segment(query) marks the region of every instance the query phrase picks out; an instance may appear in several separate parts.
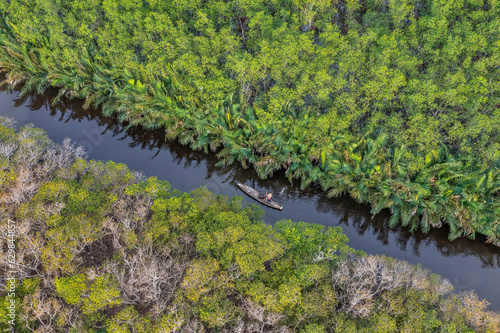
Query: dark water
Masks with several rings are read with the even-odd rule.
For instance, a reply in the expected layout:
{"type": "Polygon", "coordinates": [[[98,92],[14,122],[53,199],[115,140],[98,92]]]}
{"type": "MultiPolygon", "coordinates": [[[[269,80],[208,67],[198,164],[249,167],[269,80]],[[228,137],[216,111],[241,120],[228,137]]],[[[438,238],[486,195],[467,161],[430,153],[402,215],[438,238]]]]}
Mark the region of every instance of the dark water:
{"type": "Polygon", "coordinates": [[[19,128],[29,122],[45,130],[54,141],[59,142],[68,137],[86,148],[90,158],[126,163],[131,169],[143,171],[146,176],[154,176],[168,181],[176,188],[187,192],[203,185],[216,194],[232,195],[244,195],[244,200],[250,203],[255,202],[236,188],[236,181],[264,190],[272,190],[275,194],[275,199],[285,207],[281,212],[262,206],[266,213],[264,218],[269,224],[281,219],[299,220],[330,226],[341,226],[348,237],[350,246],[371,254],[382,254],[417,263],[450,280],[457,290],[473,289],[482,298],[486,298],[491,304],[491,310],[500,311],[500,289],[497,284],[500,279],[500,248],[485,244],[481,236],[477,240],[461,239],[449,242],[446,229],[432,230],[429,234],[410,233],[408,229],[399,227],[392,229],[388,227],[388,211],[372,216],[368,206],[359,204],[347,197],[329,199],[315,186],[301,191],[297,185],[288,183],[282,172],[267,180],[260,180],[252,169],[242,169],[238,163],[230,167],[220,168],[215,166],[217,161],[214,155],[195,152],[177,143],[165,142],[162,131],[145,131],[139,128],[133,128],[126,131],[115,119],[105,118],[95,109],[83,110],[81,101],[63,101],[54,106],[49,103],[55,95],[54,90],[42,95],[33,94],[20,98],[16,92],[10,94],[0,90],[0,115],[12,117],[17,120],[19,128]]]}

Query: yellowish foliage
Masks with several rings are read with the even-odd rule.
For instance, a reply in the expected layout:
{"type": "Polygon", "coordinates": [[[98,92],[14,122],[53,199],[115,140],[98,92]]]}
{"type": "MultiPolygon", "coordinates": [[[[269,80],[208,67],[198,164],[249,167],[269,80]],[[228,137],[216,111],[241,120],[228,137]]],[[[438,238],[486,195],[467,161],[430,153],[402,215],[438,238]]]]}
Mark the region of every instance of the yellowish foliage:
{"type": "Polygon", "coordinates": [[[195,260],[191,263],[181,284],[181,287],[185,290],[186,298],[192,302],[197,302],[202,295],[206,293],[210,290],[208,286],[210,282],[214,277],[216,273],[219,269],[219,263],[214,259],[207,259],[205,260],[195,260]]]}

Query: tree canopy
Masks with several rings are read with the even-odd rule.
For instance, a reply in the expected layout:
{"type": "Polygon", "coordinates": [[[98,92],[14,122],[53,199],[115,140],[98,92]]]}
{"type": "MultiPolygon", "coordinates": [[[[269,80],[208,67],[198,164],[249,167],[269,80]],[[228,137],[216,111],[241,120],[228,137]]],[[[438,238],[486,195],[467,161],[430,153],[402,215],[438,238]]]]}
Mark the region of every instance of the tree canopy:
{"type": "Polygon", "coordinates": [[[86,106],[101,106],[104,115],[117,114],[120,120],[150,128],[165,128],[167,138],[174,138],[194,149],[217,150],[221,165],[238,161],[244,166],[253,166],[261,177],[267,177],[283,167],[291,178],[301,179],[303,186],[319,181],[332,195],[346,192],[358,200],[372,204],[375,212],[387,207],[394,214],[393,222],[425,230],[445,223],[450,226],[450,239],[484,233],[493,244],[500,244],[499,164],[500,148],[500,51],[500,6],[496,0],[422,0],[208,1],[107,1],[13,0],[0,3],[0,67],[7,72],[7,82],[12,85],[23,84],[22,91],[36,89],[39,93],[51,85],[60,88],[59,95],[86,99],[86,106]]]}

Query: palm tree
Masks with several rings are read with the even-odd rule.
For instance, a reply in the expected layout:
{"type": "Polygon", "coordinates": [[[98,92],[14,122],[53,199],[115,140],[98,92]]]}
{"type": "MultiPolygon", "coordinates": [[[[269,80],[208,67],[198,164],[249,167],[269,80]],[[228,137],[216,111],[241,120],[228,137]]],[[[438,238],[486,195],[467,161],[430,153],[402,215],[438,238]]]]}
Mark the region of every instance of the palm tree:
{"type": "Polygon", "coordinates": [[[31,47],[26,43],[18,43],[10,40],[8,35],[3,35],[0,41],[2,45],[0,49],[0,68],[7,72],[6,79],[3,83],[7,83],[13,87],[23,84],[19,94],[22,96],[31,90],[36,90],[38,94],[42,94],[46,88],[50,87],[50,83],[47,77],[49,70],[47,66],[40,62],[37,49],[31,47]]]}

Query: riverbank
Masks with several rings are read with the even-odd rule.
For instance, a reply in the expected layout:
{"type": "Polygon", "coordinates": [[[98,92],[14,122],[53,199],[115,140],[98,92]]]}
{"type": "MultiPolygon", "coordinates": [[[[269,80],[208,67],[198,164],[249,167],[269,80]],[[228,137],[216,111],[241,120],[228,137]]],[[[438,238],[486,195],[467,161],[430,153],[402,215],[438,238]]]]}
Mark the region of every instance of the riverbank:
{"type": "MultiPolygon", "coordinates": [[[[40,129],[25,126],[17,133],[9,128],[9,123],[2,119],[0,130],[2,152],[1,189],[0,204],[4,217],[15,222],[17,229],[16,255],[21,261],[14,263],[20,288],[15,293],[16,315],[15,327],[22,332],[42,328],[55,332],[80,331],[96,332],[101,328],[140,332],[158,332],[206,328],[230,332],[261,327],[268,331],[293,332],[373,331],[447,329],[495,331],[500,323],[498,314],[485,310],[485,303],[472,293],[452,294],[450,282],[406,262],[380,256],[367,256],[348,247],[340,228],[325,228],[320,225],[283,220],[270,227],[261,221],[262,210],[255,205],[241,205],[241,198],[217,196],[202,188],[189,193],[173,190],[167,182],[153,178],[145,179],[122,164],[83,160],[84,152],[67,141],[55,146],[40,129]],[[378,283],[374,276],[384,276],[378,283]]],[[[7,329],[8,323],[1,317],[0,325],[7,329]]],[[[2,272],[9,267],[2,260],[2,272]]],[[[4,302],[9,296],[4,292],[1,296],[4,302]]]]}
{"type": "Polygon", "coordinates": [[[496,72],[495,53],[487,50],[498,41],[497,29],[486,27],[495,25],[498,8],[457,7],[452,11],[445,5],[423,6],[408,16],[409,23],[397,28],[386,22],[386,12],[376,6],[361,14],[380,23],[377,29],[365,31],[356,19],[337,8],[328,8],[342,17],[334,26],[321,15],[315,17],[317,30],[302,31],[295,15],[303,10],[283,3],[290,15],[268,8],[263,12],[252,6],[222,2],[201,8],[164,8],[159,4],[117,7],[95,7],[85,2],[74,6],[90,6],[78,20],[81,25],[75,27],[74,14],[66,7],[2,3],[0,56],[3,70],[7,70],[10,85],[23,85],[23,92],[35,89],[41,92],[51,86],[60,88],[56,101],[62,96],[85,99],[87,105],[100,105],[105,115],[115,114],[130,125],[165,129],[166,136],[198,150],[217,151],[221,166],[238,162],[245,167],[252,166],[262,179],[284,169],[290,181],[297,180],[304,186],[317,182],[331,196],[347,193],[357,201],[371,204],[373,215],[387,208],[392,212],[390,226],[400,225],[425,231],[448,224],[450,239],[482,233],[491,244],[499,245],[500,225],[498,126],[498,87],[489,83],[496,72]],[[478,50],[456,49],[456,44],[444,40],[437,44],[429,42],[436,34],[424,27],[432,20],[455,22],[463,20],[464,25],[449,23],[447,33],[466,43],[481,37],[485,44],[478,50]],[[162,15],[163,33],[148,30],[153,15],[162,15]],[[451,57],[433,61],[436,47],[443,54],[459,54],[463,62],[457,65],[451,57]],[[265,45],[269,31],[280,31],[288,37],[273,37],[272,45],[265,45]],[[442,67],[459,68],[451,80],[435,73],[447,72],[442,67]],[[133,34],[122,34],[131,17],[143,17],[134,21],[133,34]],[[271,61],[270,54],[282,54],[296,59],[271,61]],[[396,67],[389,70],[387,60],[377,56],[386,52],[396,67]],[[239,33],[232,22],[246,18],[254,23],[241,22],[239,33]],[[366,65],[360,67],[352,60],[360,57],[366,65]],[[423,47],[416,55],[412,42],[423,47]],[[260,21],[268,23],[259,27],[253,25],[260,21]],[[388,40],[398,41],[396,49],[388,40]],[[25,12],[33,16],[26,21],[25,12]],[[243,30],[249,41],[244,43],[243,30]],[[280,69],[278,63],[289,64],[280,69]],[[225,15],[215,15],[220,9],[225,15]]]}

